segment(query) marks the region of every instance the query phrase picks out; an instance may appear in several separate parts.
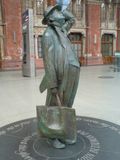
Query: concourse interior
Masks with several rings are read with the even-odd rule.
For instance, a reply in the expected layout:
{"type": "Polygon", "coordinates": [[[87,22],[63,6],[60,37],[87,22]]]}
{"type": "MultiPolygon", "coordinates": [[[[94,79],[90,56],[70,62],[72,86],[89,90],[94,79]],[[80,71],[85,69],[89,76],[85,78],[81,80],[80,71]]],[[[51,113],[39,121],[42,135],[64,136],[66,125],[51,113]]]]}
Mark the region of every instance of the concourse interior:
{"type": "MultiPolygon", "coordinates": [[[[77,115],[87,117],[91,117],[108,121],[115,123],[120,125],[120,96],[119,98],[120,92],[120,72],[114,72],[114,69],[112,65],[107,65],[103,66],[87,66],[81,67],[80,79],[77,94],[73,106],[76,110],[77,115]]],[[[29,118],[36,117],[36,105],[44,105],[45,103],[46,92],[41,94],[39,91],[39,85],[41,81],[44,74],[44,70],[37,70],[37,76],[34,78],[22,77],[22,71],[12,71],[0,72],[0,127],[1,127],[10,123],[29,118]]]]}

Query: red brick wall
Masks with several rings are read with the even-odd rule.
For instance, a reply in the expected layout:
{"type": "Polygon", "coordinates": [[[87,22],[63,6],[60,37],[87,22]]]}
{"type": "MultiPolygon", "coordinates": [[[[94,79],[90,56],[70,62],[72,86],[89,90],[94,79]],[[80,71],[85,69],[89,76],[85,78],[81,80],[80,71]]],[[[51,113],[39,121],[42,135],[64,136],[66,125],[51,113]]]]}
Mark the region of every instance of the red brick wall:
{"type": "Polygon", "coordinates": [[[118,6],[117,9],[117,29],[118,27],[117,33],[117,37],[116,50],[119,51],[120,51],[120,6],[118,6]]]}
{"type": "Polygon", "coordinates": [[[101,40],[99,39],[101,39],[100,34],[100,5],[98,4],[88,4],[87,7],[87,28],[88,26],[87,33],[87,42],[86,44],[88,45],[86,47],[87,53],[93,54],[91,55],[95,56],[101,52],[100,49],[101,40]]]}
{"type": "Polygon", "coordinates": [[[5,39],[5,58],[9,57],[10,59],[15,60],[20,58],[20,54],[22,46],[22,34],[21,17],[21,7],[20,0],[3,0],[4,14],[5,24],[6,24],[4,29],[5,39]]]}

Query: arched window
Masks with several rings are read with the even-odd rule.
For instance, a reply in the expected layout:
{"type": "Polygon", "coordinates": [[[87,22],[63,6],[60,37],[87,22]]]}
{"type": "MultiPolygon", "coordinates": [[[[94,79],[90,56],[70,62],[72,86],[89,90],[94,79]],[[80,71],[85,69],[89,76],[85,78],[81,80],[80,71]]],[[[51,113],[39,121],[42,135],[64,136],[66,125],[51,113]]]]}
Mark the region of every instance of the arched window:
{"type": "Polygon", "coordinates": [[[101,22],[105,22],[107,18],[107,7],[105,3],[102,3],[101,8],[101,22]]]}
{"type": "Polygon", "coordinates": [[[77,56],[80,57],[83,55],[83,35],[80,33],[70,33],[69,36],[69,38],[72,43],[72,45],[75,51],[77,56]]]}
{"type": "Polygon", "coordinates": [[[105,56],[112,56],[113,54],[113,35],[111,34],[105,34],[102,36],[101,43],[101,48],[102,50],[101,51],[104,57],[105,56]]]}
{"type": "Polygon", "coordinates": [[[24,0],[26,1],[25,6],[26,9],[33,8],[33,1],[31,0],[24,0]]]}
{"type": "Polygon", "coordinates": [[[120,7],[119,5],[118,12],[117,21],[117,25],[120,29],[120,7]]]}
{"type": "Polygon", "coordinates": [[[41,40],[42,36],[40,34],[37,39],[38,46],[37,44],[38,48],[38,53],[39,57],[42,57],[41,48],[41,40]]]}
{"type": "Polygon", "coordinates": [[[43,14],[45,7],[45,0],[36,0],[36,14],[39,15],[43,15],[43,14]]]}
{"type": "Polygon", "coordinates": [[[84,10],[84,1],[82,0],[72,0],[69,6],[69,10],[74,14],[77,19],[77,20],[81,20],[83,18],[84,10]]]}
{"type": "Polygon", "coordinates": [[[23,12],[28,9],[33,8],[33,0],[22,0],[22,10],[23,12]]]}
{"type": "Polygon", "coordinates": [[[109,4],[109,21],[114,21],[114,5],[113,4],[109,4]]]}
{"type": "Polygon", "coordinates": [[[83,5],[83,1],[81,0],[76,0],[75,5],[75,15],[78,20],[81,20],[83,17],[83,10],[84,6],[83,5]]]}
{"type": "Polygon", "coordinates": [[[2,21],[2,5],[0,0],[0,25],[2,21]]]}
{"type": "Polygon", "coordinates": [[[4,41],[3,28],[3,18],[2,5],[2,1],[0,1],[0,61],[2,59],[4,52],[3,54],[4,50],[4,41]]]}
{"type": "Polygon", "coordinates": [[[114,10],[115,12],[114,8],[114,4],[113,3],[107,4],[109,3],[102,3],[101,8],[101,21],[104,22],[113,22],[114,20],[114,10]]]}

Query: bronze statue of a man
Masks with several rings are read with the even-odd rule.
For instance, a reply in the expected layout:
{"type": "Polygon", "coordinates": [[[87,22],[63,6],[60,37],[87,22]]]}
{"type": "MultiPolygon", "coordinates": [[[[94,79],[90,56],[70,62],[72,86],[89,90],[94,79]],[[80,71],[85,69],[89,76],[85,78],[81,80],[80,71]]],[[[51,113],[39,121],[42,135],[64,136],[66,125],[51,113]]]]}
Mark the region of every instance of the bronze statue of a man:
{"type": "Polygon", "coordinates": [[[47,88],[47,92],[46,105],[49,106],[54,106],[58,105],[56,94],[58,95],[63,106],[70,107],[72,107],[76,93],[78,85],[80,69],[80,66],[78,58],[76,53],[72,46],[70,41],[67,35],[69,31],[73,24],[74,24],[75,20],[74,16],[67,10],[62,11],[60,5],[57,5],[53,6],[49,6],[45,12],[44,17],[42,21],[43,24],[47,25],[47,27],[42,37],[42,53],[45,69],[45,75],[40,85],[40,91],[42,92],[46,90],[47,88]]]}
{"type": "Polygon", "coordinates": [[[70,41],[67,35],[68,32],[74,23],[75,21],[74,17],[71,13],[66,10],[65,9],[62,13],[61,11],[61,7],[58,5],[54,6],[49,6],[46,11],[44,15],[44,19],[43,19],[42,23],[48,25],[48,26],[43,35],[42,40],[42,53],[44,62],[45,70],[45,75],[40,86],[40,91],[43,92],[46,88],[47,90],[47,94],[46,105],[51,106],[57,105],[57,102],[55,94],[59,93],[58,94],[63,105],[71,108],[75,97],[78,85],[80,67],[77,55],[73,49],[70,41]]]}

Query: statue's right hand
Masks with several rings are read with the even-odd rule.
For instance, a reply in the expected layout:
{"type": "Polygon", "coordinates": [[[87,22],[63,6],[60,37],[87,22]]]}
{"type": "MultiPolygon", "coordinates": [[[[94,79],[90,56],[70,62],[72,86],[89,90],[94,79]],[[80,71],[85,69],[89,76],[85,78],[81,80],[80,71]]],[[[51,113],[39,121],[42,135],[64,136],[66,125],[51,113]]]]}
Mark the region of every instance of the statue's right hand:
{"type": "Polygon", "coordinates": [[[56,95],[58,92],[57,88],[51,88],[51,93],[54,95],[56,95]]]}

